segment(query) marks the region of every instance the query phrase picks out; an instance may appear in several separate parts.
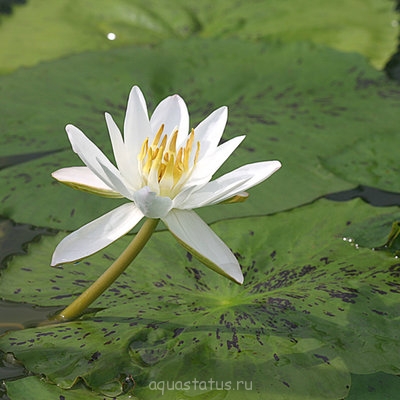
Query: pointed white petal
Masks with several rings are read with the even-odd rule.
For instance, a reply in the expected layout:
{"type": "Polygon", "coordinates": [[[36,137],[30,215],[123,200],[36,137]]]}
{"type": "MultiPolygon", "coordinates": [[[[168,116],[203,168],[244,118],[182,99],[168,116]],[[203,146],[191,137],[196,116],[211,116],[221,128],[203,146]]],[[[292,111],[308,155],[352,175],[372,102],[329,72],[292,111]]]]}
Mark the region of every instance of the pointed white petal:
{"type": "Polygon", "coordinates": [[[177,239],[181,245],[194,255],[207,266],[222,275],[240,284],[243,284],[243,276],[238,261],[230,250],[226,245],[208,226],[194,211],[182,210],[172,210],[166,217],[162,219],[170,231],[177,239]]]}
{"type": "Polygon", "coordinates": [[[106,112],[105,114],[105,118],[111,141],[115,160],[117,164],[119,170],[121,170],[125,164],[124,160],[126,151],[124,145],[123,139],[120,131],[118,127],[110,114],[106,112]]]}
{"type": "Polygon", "coordinates": [[[118,169],[116,174],[114,170],[110,170],[108,166],[104,165],[100,165],[104,173],[112,184],[114,189],[119,192],[122,196],[132,201],[133,200],[132,195],[135,191],[132,189],[128,188],[128,186],[125,182],[118,169]]]}
{"type": "Polygon", "coordinates": [[[164,218],[171,209],[173,204],[172,200],[168,197],[164,197],[156,195],[156,193],[150,191],[149,187],[147,186],[133,193],[133,199],[136,205],[142,212],[146,217],[151,218],[164,218]]]}
{"type": "Polygon", "coordinates": [[[189,186],[197,185],[201,185],[206,183],[210,180],[213,175],[229,157],[241,143],[246,136],[240,136],[232,139],[226,142],[219,146],[212,152],[208,154],[204,158],[200,159],[192,173],[188,182],[189,186]]]}
{"type": "Polygon", "coordinates": [[[106,197],[119,198],[123,197],[120,193],[116,191],[109,187],[91,171],[88,167],[84,166],[77,167],[73,167],[63,168],[56,171],[51,174],[55,179],[62,183],[75,189],[104,196],[106,197]]]}
{"type": "Polygon", "coordinates": [[[120,131],[118,127],[110,114],[106,113],[105,115],[106,121],[110,136],[112,144],[115,160],[117,164],[119,170],[124,179],[130,184],[132,188],[136,189],[140,187],[141,183],[141,179],[138,167],[138,162],[137,155],[133,155],[129,150],[127,146],[122,139],[120,131]]]}
{"type": "Polygon", "coordinates": [[[146,103],[143,95],[140,89],[135,85],[131,90],[128,101],[124,124],[124,140],[128,154],[135,160],[141,149],[142,144],[146,138],[150,138],[152,134],[148,116],[146,103]]]}
{"type": "Polygon", "coordinates": [[[137,207],[132,203],[126,203],[75,231],[63,239],[58,245],[53,254],[51,265],[57,265],[63,263],[76,261],[95,253],[107,246],[130,231],[144,216],[137,207]]]}
{"type": "Polygon", "coordinates": [[[67,125],[66,129],[70,142],[75,153],[77,153],[81,159],[93,173],[109,187],[125,196],[128,189],[118,190],[126,186],[118,169],[114,166],[94,143],[89,140],[79,129],[72,125],[67,125]]]}
{"type": "Polygon", "coordinates": [[[226,174],[213,181],[207,183],[197,191],[192,191],[188,197],[183,192],[180,199],[174,199],[174,207],[189,209],[197,208],[222,202],[260,183],[269,177],[281,167],[280,161],[267,161],[252,164],[248,164],[226,174]]]}
{"type": "Polygon", "coordinates": [[[189,116],[185,101],[178,95],[174,95],[168,97],[159,103],[152,115],[150,121],[153,133],[154,136],[156,134],[162,124],[164,124],[164,133],[170,135],[174,129],[178,129],[177,145],[179,146],[184,140],[187,137],[189,129],[189,116]]]}
{"type": "Polygon", "coordinates": [[[214,151],[217,147],[224,131],[227,122],[228,112],[227,107],[223,106],[212,113],[205,119],[194,129],[195,133],[195,142],[200,141],[201,150],[200,155],[201,158],[210,152],[214,151]]]}

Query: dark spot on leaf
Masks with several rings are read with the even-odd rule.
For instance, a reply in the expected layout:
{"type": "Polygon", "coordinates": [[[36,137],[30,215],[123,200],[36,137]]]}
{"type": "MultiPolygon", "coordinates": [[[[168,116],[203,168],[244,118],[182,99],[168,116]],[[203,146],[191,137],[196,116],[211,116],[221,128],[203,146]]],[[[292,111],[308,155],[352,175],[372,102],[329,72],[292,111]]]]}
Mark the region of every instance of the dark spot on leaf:
{"type": "Polygon", "coordinates": [[[237,333],[235,328],[232,328],[233,335],[232,336],[232,340],[227,340],[227,347],[229,351],[231,348],[235,348],[239,351],[237,352],[241,352],[238,341],[237,333]]]}
{"type": "Polygon", "coordinates": [[[397,278],[400,277],[400,262],[389,267],[389,271],[392,273],[390,275],[397,278]]]}
{"type": "Polygon", "coordinates": [[[381,290],[374,287],[373,287],[371,291],[373,293],[377,293],[382,295],[386,295],[388,293],[385,291],[381,290]]]}
{"type": "Polygon", "coordinates": [[[272,306],[274,306],[283,311],[288,310],[292,310],[294,311],[295,309],[292,304],[288,299],[270,297],[269,299],[268,297],[268,304],[272,306]]]}
{"type": "Polygon", "coordinates": [[[329,358],[326,356],[318,354],[314,354],[315,357],[322,360],[324,363],[329,364],[330,364],[329,358]]]}
{"type": "Polygon", "coordinates": [[[285,381],[282,382],[282,383],[289,388],[290,387],[289,383],[288,383],[285,381]]]}
{"type": "Polygon", "coordinates": [[[275,352],[273,356],[275,360],[276,361],[278,362],[280,359],[279,357],[275,352]]]}
{"type": "Polygon", "coordinates": [[[370,87],[371,86],[376,86],[377,84],[377,82],[375,80],[366,78],[363,77],[364,73],[361,73],[357,76],[356,81],[356,87],[354,87],[358,90],[362,89],[366,89],[370,87]]]}
{"type": "Polygon", "coordinates": [[[186,256],[189,262],[191,262],[193,258],[193,255],[191,253],[187,252],[186,251],[186,256]]]}
{"type": "Polygon", "coordinates": [[[16,175],[15,178],[22,178],[26,184],[32,181],[32,177],[29,174],[23,173],[16,175]]]}
{"type": "Polygon", "coordinates": [[[284,321],[285,326],[289,327],[290,329],[294,329],[298,328],[298,324],[287,319],[282,319],[283,323],[284,321]]]}
{"type": "Polygon", "coordinates": [[[325,265],[327,265],[331,263],[332,262],[334,261],[328,259],[328,257],[323,257],[319,259],[321,260],[320,261],[324,262],[325,265]]]}
{"type": "Polygon", "coordinates": [[[54,332],[40,332],[36,334],[36,337],[49,336],[55,335],[54,334],[54,332]]]}
{"type": "Polygon", "coordinates": [[[387,312],[383,312],[375,309],[370,310],[372,311],[379,315],[388,315],[388,314],[387,312]]]}
{"type": "Polygon", "coordinates": [[[98,351],[96,351],[96,352],[92,354],[90,359],[88,361],[89,365],[90,364],[98,360],[101,355],[102,354],[98,351]]]}
{"type": "Polygon", "coordinates": [[[67,294],[63,295],[59,295],[51,297],[51,299],[58,300],[71,297],[74,295],[71,294],[67,294]]]}
{"type": "Polygon", "coordinates": [[[180,335],[184,330],[184,328],[178,328],[174,329],[173,339],[174,338],[180,335]]]}
{"type": "Polygon", "coordinates": [[[333,317],[335,316],[333,313],[326,311],[323,313],[328,316],[333,317]]]}

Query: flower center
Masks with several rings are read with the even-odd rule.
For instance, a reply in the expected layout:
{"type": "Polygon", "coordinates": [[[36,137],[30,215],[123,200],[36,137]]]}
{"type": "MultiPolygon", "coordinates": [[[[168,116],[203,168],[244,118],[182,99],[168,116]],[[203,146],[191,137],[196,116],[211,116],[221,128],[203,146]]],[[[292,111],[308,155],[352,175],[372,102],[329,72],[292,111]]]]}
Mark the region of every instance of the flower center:
{"type": "Polygon", "coordinates": [[[200,141],[194,145],[194,131],[193,128],[185,143],[177,150],[177,144],[178,130],[175,130],[169,138],[167,134],[163,135],[164,125],[161,125],[151,145],[150,146],[148,137],[143,143],[138,158],[138,159],[144,186],[149,186],[151,190],[162,196],[174,197],[179,191],[190,175],[198,160],[200,149],[200,141]]]}

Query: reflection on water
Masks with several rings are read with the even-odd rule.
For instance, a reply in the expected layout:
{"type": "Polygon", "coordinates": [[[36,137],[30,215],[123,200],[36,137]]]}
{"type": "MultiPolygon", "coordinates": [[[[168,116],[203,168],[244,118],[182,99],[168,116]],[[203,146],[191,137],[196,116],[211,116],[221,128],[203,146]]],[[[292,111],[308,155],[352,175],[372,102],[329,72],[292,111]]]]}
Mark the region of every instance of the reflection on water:
{"type": "Polygon", "coordinates": [[[60,310],[60,307],[40,307],[22,303],[15,303],[3,301],[0,301],[0,335],[8,331],[22,329],[34,326],[41,322],[46,320],[56,312],[60,310]]]}

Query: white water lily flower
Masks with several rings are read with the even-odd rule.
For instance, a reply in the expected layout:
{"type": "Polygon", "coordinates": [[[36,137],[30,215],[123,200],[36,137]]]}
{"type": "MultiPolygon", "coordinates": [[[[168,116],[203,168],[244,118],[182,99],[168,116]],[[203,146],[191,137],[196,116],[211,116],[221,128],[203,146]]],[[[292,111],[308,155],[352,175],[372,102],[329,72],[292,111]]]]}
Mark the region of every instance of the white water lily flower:
{"type": "Polygon", "coordinates": [[[171,232],[184,247],[213,270],[239,283],[243,283],[243,277],[238,261],[226,245],[192,209],[247,196],[242,192],[263,181],[281,167],[280,161],[260,162],[243,166],[210,182],[213,175],[243,140],[244,136],[237,137],[219,145],[227,120],[227,107],[220,107],[189,132],[189,117],[186,105],[181,96],[173,95],[160,102],[149,120],[145,99],[139,88],[135,86],[130,92],[124,124],[124,138],[110,114],[105,115],[117,167],[75,126],[67,125],[66,130],[73,149],[87,166],[64,168],[51,174],[56,180],[78,189],[110,197],[124,197],[129,201],[77,230],[62,240],[53,254],[52,265],[79,260],[100,250],[127,233],[144,217],[162,220],[171,232]]]}

